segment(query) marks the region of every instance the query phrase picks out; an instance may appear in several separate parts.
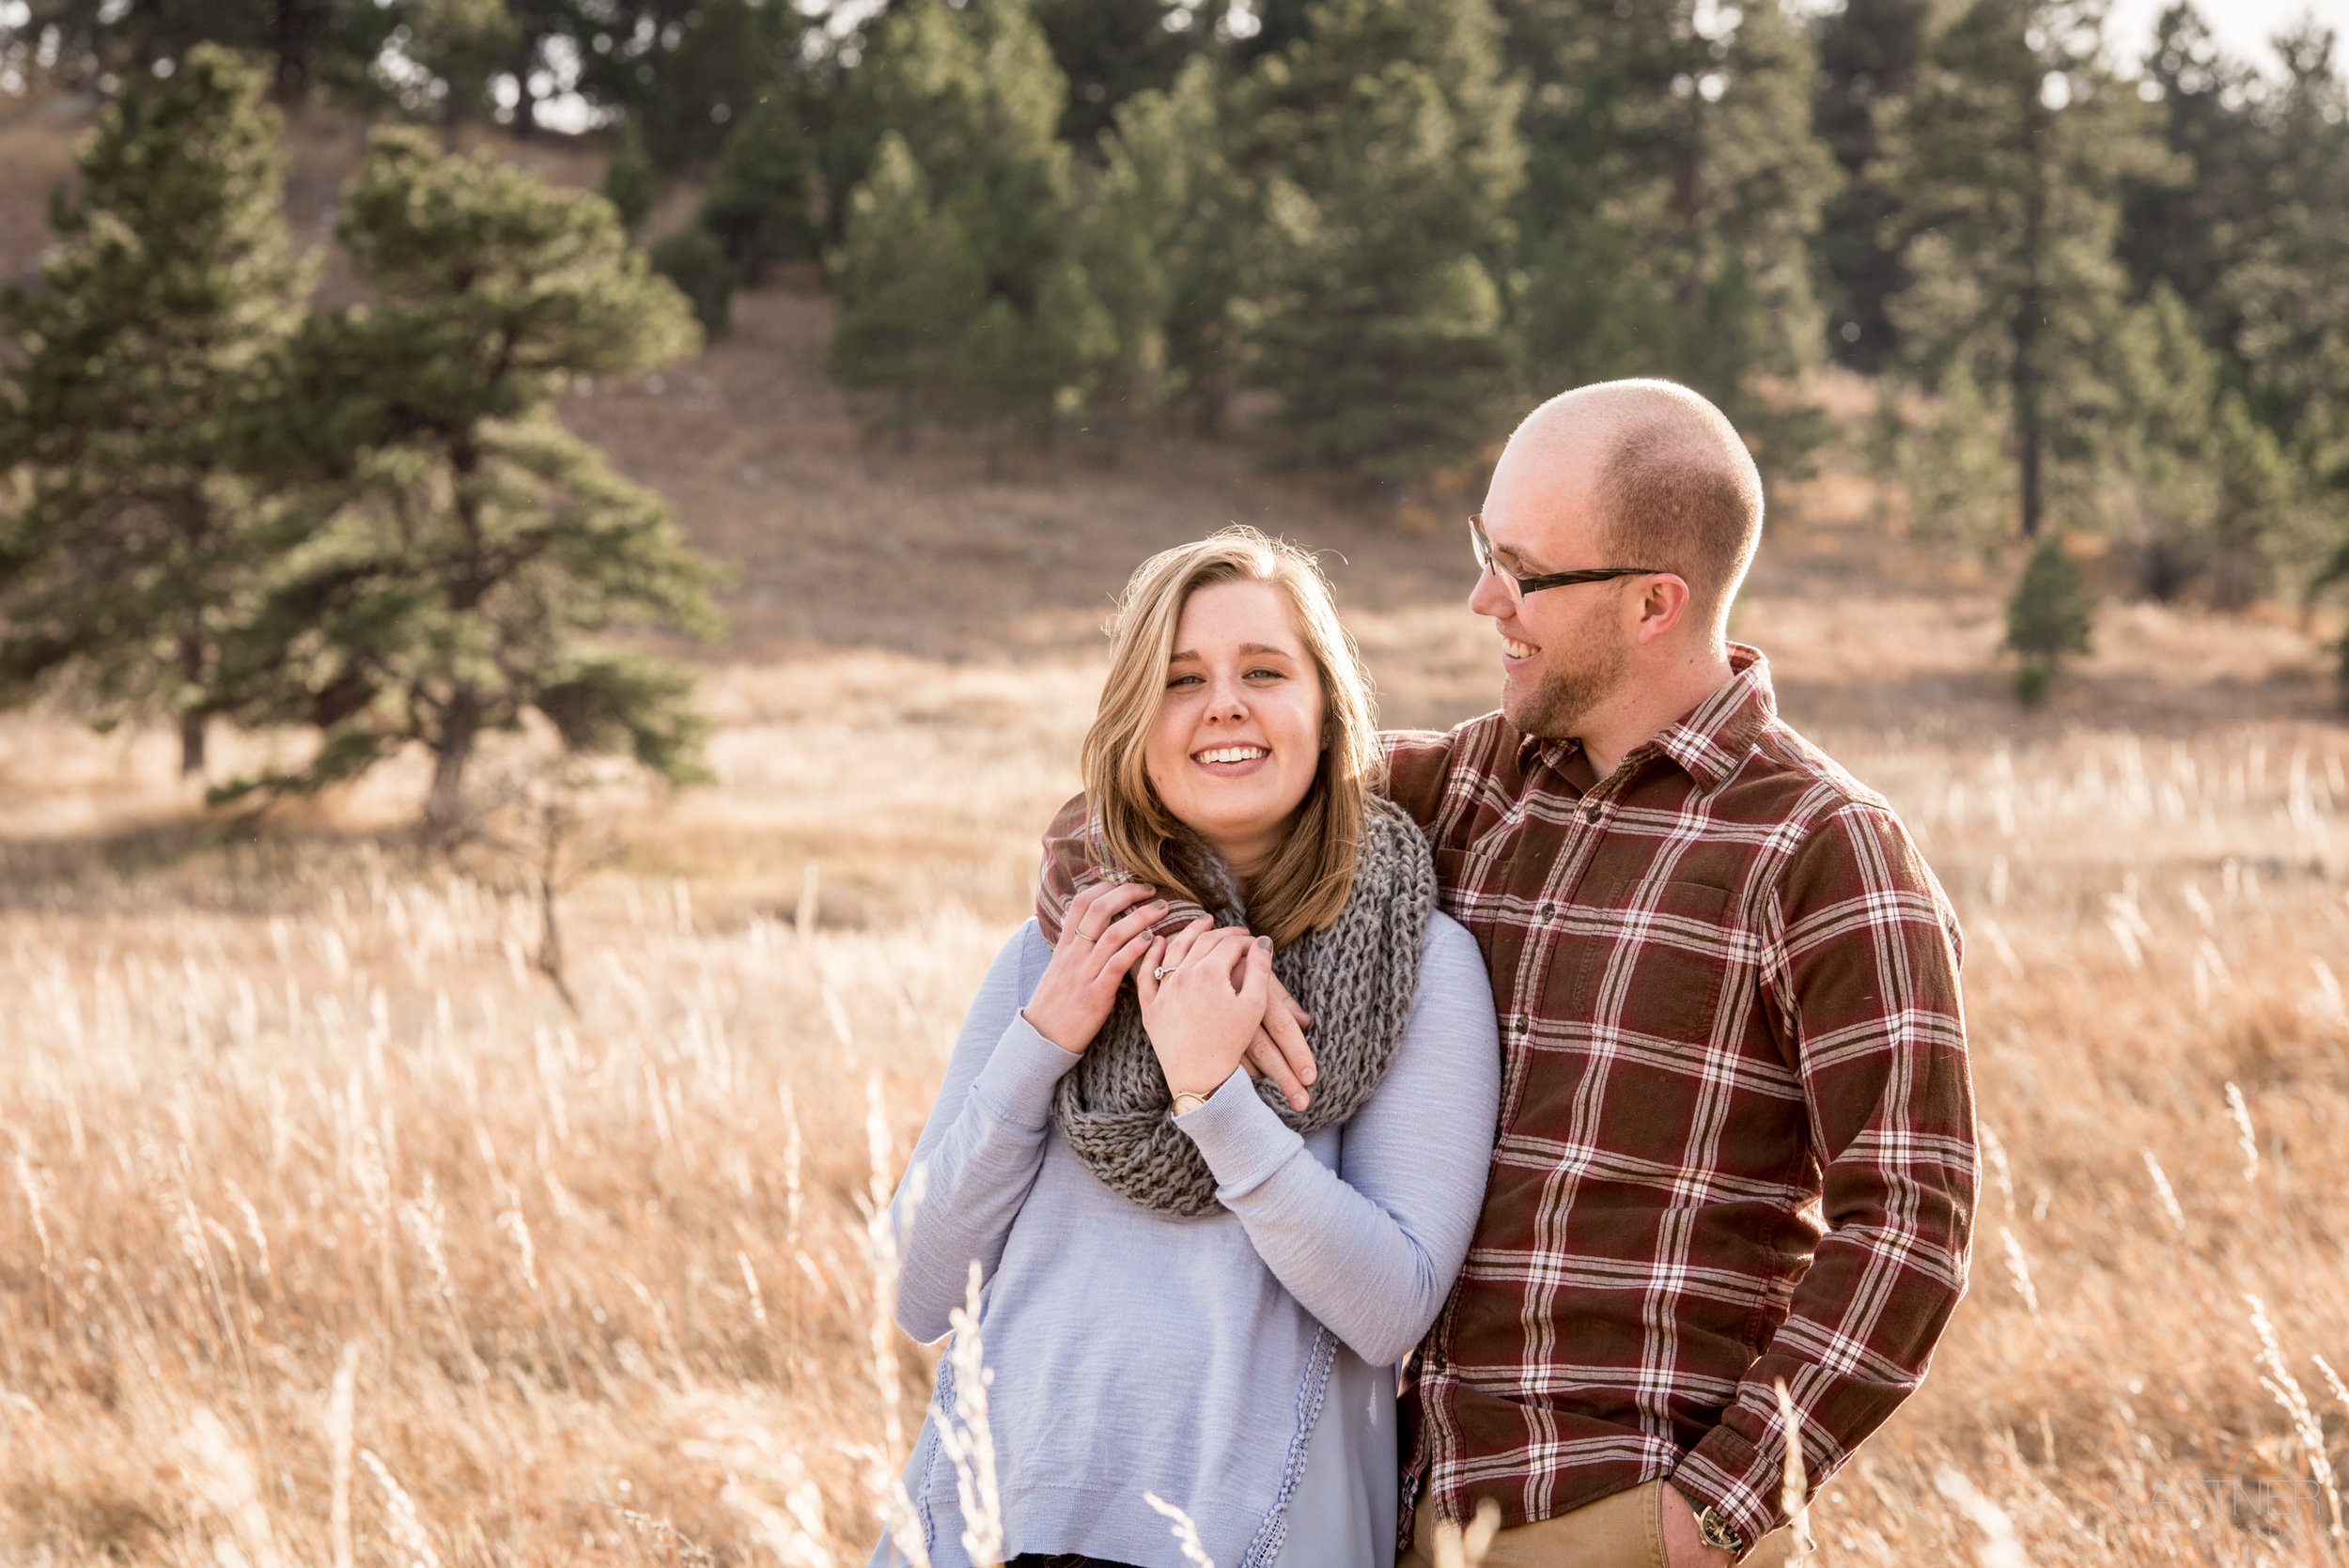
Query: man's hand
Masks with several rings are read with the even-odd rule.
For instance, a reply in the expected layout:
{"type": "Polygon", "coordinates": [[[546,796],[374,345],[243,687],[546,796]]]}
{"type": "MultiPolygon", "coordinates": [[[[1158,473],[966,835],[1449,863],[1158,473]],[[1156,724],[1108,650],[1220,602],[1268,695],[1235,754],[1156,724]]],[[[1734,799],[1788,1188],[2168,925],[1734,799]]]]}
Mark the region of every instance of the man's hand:
{"type": "Polygon", "coordinates": [[[1665,1559],[1669,1568],[1725,1568],[1735,1560],[1730,1550],[1704,1545],[1695,1508],[1679,1490],[1668,1482],[1661,1488],[1660,1513],[1665,1559]]]}
{"type": "Polygon", "coordinates": [[[1082,1054],[1108,1018],[1124,975],[1150,949],[1152,923],[1165,914],[1165,901],[1155,897],[1153,888],[1136,882],[1090,887],[1071,901],[1059,942],[1022,1015],[1040,1035],[1071,1054],[1082,1054]]]}
{"type": "Polygon", "coordinates": [[[1315,1081],[1317,1071],[1303,1031],[1313,1019],[1286,991],[1277,977],[1268,976],[1270,998],[1264,1018],[1241,1061],[1251,1077],[1269,1079],[1281,1090],[1293,1110],[1303,1111],[1309,1104],[1308,1087],[1315,1081]]]}

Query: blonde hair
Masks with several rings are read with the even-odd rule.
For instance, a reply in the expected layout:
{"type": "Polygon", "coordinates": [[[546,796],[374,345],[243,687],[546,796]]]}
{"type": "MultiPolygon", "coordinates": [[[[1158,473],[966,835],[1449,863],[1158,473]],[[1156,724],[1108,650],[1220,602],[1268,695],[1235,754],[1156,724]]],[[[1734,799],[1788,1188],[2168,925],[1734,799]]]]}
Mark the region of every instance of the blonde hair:
{"type": "Polygon", "coordinates": [[[1250,927],[1281,947],[1334,922],[1346,902],[1363,843],[1367,796],[1384,784],[1383,756],[1377,738],[1370,685],[1355,642],[1339,618],[1329,582],[1310,553],[1237,523],[1206,538],[1160,552],[1141,564],[1127,584],[1112,625],[1112,657],[1098,707],[1081,752],[1082,778],[1104,858],[1163,890],[1179,890],[1212,908],[1205,873],[1182,849],[1182,825],[1166,807],[1147,776],[1145,749],[1162,703],[1179,620],[1190,597],[1200,588],[1229,582],[1261,582],[1283,590],[1322,688],[1326,745],[1290,834],[1246,889],[1250,927]]]}

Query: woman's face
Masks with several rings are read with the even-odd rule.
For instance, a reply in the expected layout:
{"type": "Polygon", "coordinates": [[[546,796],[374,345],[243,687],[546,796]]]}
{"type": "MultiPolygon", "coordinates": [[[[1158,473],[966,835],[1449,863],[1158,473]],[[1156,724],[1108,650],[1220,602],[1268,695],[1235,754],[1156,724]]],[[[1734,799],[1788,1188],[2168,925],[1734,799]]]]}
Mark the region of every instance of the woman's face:
{"type": "Polygon", "coordinates": [[[1321,755],[1325,701],[1318,671],[1299,634],[1286,593],[1270,583],[1241,579],[1200,588],[1190,596],[1179,619],[1160,708],[1145,744],[1146,773],[1168,810],[1207,843],[1237,876],[1251,877],[1271,859],[1315,776],[1321,755]]]}

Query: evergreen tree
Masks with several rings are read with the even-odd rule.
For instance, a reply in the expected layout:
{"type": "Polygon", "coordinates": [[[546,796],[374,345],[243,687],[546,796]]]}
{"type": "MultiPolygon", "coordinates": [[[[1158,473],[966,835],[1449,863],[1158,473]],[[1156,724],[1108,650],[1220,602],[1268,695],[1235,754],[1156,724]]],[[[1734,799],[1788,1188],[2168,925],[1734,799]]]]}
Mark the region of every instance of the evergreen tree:
{"type": "Polygon", "coordinates": [[[1290,45],[1308,37],[1314,25],[1313,13],[1319,0],[1252,0],[1247,9],[1253,31],[1234,39],[1230,50],[1235,64],[1243,69],[1253,66],[1257,61],[1285,52],[1290,45]]]}
{"type": "Polygon", "coordinates": [[[643,147],[642,138],[633,126],[624,128],[619,145],[606,168],[599,190],[612,202],[625,227],[632,233],[639,229],[660,195],[661,181],[643,147]]]}
{"type": "Polygon", "coordinates": [[[1168,89],[1186,64],[1209,39],[1208,31],[1197,23],[1192,8],[1176,0],[1035,0],[1034,12],[1069,89],[1059,133],[1078,149],[1089,149],[1112,124],[1119,106],[1141,91],[1168,89]]]}
{"type": "Polygon", "coordinates": [[[1980,386],[2000,386],[2013,426],[2021,529],[2035,537],[2055,484],[2065,485],[2077,506],[2092,510],[2099,462],[2114,433],[2118,411],[2111,364],[2127,280],[2113,253],[2122,180],[2156,175],[2164,163],[2139,96],[2103,65],[2093,0],[1976,0],[1937,41],[1903,116],[1911,210],[1907,259],[1917,277],[1892,313],[1918,369],[1932,381],[1961,359],[1980,386]]]}
{"type": "Polygon", "coordinates": [[[1258,62],[1241,89],[1234,123],[1246,131],[1233,161],[1258,192],[1267,234],[1254,377],[1281,395],[1291,461],[1352,468],[1386,481],[1408,481],[1461,458],[1492,435],[1492,420],[1511,370],[1494,268],[1508,254],[1507,209],[1521,179],[1523,157],[1514,128],[1518,94],[1500,78],[1497,26],[1486,0],[1323,0],[1312,9],[1309,35],[1258,62]]]}
{"type": "Polygon", "coordinates": [[[820,230],[816,221],[812,185],[814,151],[800,105],[786,83],[766,88],[725,142],[700,210],[698,223],[714,237],[744,284],[755,287],[771,262],[817,255],[820,230]]]}
{"type": "Polygon", "coordinates": [[[673,284],[687,300],[700,327],[711,337],[722,336],[729,330],[732,296],[740,280],[737,269],[718,239],[699,224],[692,224],[663,238],[650,248],[648,256],[653,271],[673,284]]]}
{"type": "Polygon", "coordinates": [[[711,625],[707,567],[677,537],[661,501],[614,473],[599,453],[560,427],[552,401],[564,377],[646,369],[692,350],[696,335],[683,299],[647,271],[607,202],[590,193],[558,190],[493,159],[443,157],[414,130],[379,132],[337,230],[369,302],[309,318],[298,348],[293,460],[314,505],[300,512],[271,591],[236,645],[229,686],[245,719],[316,725],[323,743],[307,768],[242,786],[303,790],[351,776],[407,744],[424,746],[435,761],[427,824],[447,832],[463,819],[465,773],[486,734],[519,729],[535,714],[573,752],[618,752],[672,779],[692,776],[701,724],[686,705],[689,677],[652,657],[606,645],[603,634],[635,625],[694,631],[711,625]]]}
{"type": "Polygon", "coordinates": [[[136,82],[104,112],[79,157],[80,191],[52,207],[58,243],[43,262],[39,287],[0,295],[0,324],[23,351],[0,392],[0,472],[14,471],[18,505],[0,513],[0,699],[21,700],[52,675],[80,671],[102,722],[154,709],[178,717],[183,773],[203,769],[206,717],[216,706],[223,638],[252,592],[258,567],[256,534],[263,507],[247,462],[272,394],[280,353],[296,324],[313,272],[294,253],[282,215],[283,154],[262,76],[222,49],[196,46],[170,80],[136,82]]]}
{"type": "Polygon", "coordinates": [[[2090,653],[2094,600],[2082,570],[2060,536],[2044,539],[2030,557],[2006,611],[2006,647],[2019,656],[2015,686],[2017,697],[2028,707],[2042,704],[2064,658],[2090,653]]]}
{"type": "Polygon", "coordinates": [[[520,46],[522,34],[505,0],[411,0],[405,8],[405,36],[397,39],[403,53],[428,77],[427,83],[403,94],[403,101],[412,112],[429,110],[444,128],[452,147],[459,125],[488,116],[493,106],[492,85],[520,46]]]}
{"type": "Polygon", "coordinates": [[[1765,396],[1766,382],[1791,379],[1818,356],[1822,330],[1812,288],[1809,241],[1838,172],[1810,125],[1814,67],[1808,39],[1774,6],[1701,8],[1692,0],[1504,0],[1511,60],[1527,62],[1532,79],[1522,120],[1530,176],[1517,210],[1522,238],[1514,317],[1535,391],[1628,375],[1660,375],[1696,387],[1723,408],[1773,466],[1795,468],[1817,437],[1815,412],[1765,396]]]}
{"type": "Polygon", "coordinates": [[[1140,92],[1120,108],[1114,132],[1102,142],[1104,167],[1078,244],[1111,332],[1101,398],[1113,430],[1126,414],[1150,411],[1175,397],[1190,397],[1200,434],[1218,435],[1225,399],[1237,375],[1252,246],[1248,195],[1229,165],[1221,73],[1209,59],[1190,64],[1171,90],[1140,92]]]}
{"type": "Polygon", "coordinates": [[[851,196],[848,239],[832,268],[840,304],[834,362],[851,381],[879,386],[927,363],[927,352],[871,351],[870,343],[903,344],[900,318],[929,325],[932,303],[955,298],[962,269],[939,257],[876,254],[885,223],[919,228],[942,222],[965,243],[981,286],[940,383],[906,382],[895,404],[899,421],[926,411],[989,426],[997,438],[1020,426],[1041,433],[1083,398],[1090,367],[1105,356],[1098,307],[1071,242],[1074,209],[1068,151],[1054,136],[1066,86],[1022,0],[992,0],[985,7],[957,11],[941,0],[917,0],[891,14],[851,80],[852,124],[886,124],[906,148],[886,198],[866,209],[851,196]]]}
{"type": "Polygon", "coordinates": [[[150,75],[158,63],[179,61],[198,44],[207,42],[270,58],[272,95],[283,104],[302,103],[315,86],[324,85],[352,96],[371,96],[367,75],[398,19],[393,8],[366,0],[178,0],[122,5],[117,0],[28,0],[13,20],[0,8],[0,59],[35,69],[73,87],[112,92],[119,82],[150,75]]]}
{"type": "MultiPolygon", "coordinates": [[[[2349,404],[2341,394],[2349,384],[2349,91],[2335,33],[2311,22],[2279,40],[2285,78],[2261,114],[2268,151],[2256,196],[2264,223],[2239,246],[2222,288],[2254,410],[2280,437],[2330,507],[2349,508],[2349,404]]],[[[2349,509],[2339,519],[2349,529],[2349,509]]]]}
{"type": "Polygon", "coordinates": [[[1895,420],[1897,475],[1907,497],[1909,532],[1921,540],[1987,557],[2012,534],[2013,514],[2008,487],[2003,483],[2008,464],[2000,446],[2004,421],[1961,361],[1949,366],[1929,414],[1912,430],[1895,420]]]}
{"type": "Polygon", "coordinates": [[[831,260],[839,306],[827,360],[834,379],[851,389],[886,389],[900,446],[910,446],[916,424],[926,413],[937,415],[957,383],[964,337],[986,306],[987,282],[968,236],[954,214],[932,201],[926,178],[901,135],[886,134],[870,176],[849,199],[846,240],[831,260]]]}
{"type": "Polygon", "coordinates": [[[1815,24],[1818,81],[1813,100],[1813,126],[1843,171],[1843,185],[1825,206],[1812,245],[1826,287],[1831,348],[1839,361],[1872,374],[1889,365],[1897,344],[1886,304],[1906,285],[1897,241],[1903,174],[1887,134],[1891,109],[1912,86],[1922,57],[1932,8],[1930,0],[1848,0],[1815,24]]]}
{"type": "Polygon", "coordinates": [[[2158,95],[2153,115],[2175,165],[2176,177],[2129,180],[2123,188],[2123,221],[2118,243],[2137,294],[2148,294],[2156,284],[2166,284],[2192,310],[2207,340],[2225,352],[2240,331],[2223,285],[2242,248],[2265,229],[2271,152],[2256,108],[2263,87],[2256,71],[2222,51],[2197,9],[2181,2],[2164,11],[2144,65],[2144,82],[2158,95]]]}
{"type": "Polygon", "coordinates": [[[591,101],[617,112],[637,128],[655,166],[666,175],[717,158],[734,124],[777,84],[800,73],[807,22],[791,0],[615,0],[609,7],[583,8],[580,91],[591,101]]]}

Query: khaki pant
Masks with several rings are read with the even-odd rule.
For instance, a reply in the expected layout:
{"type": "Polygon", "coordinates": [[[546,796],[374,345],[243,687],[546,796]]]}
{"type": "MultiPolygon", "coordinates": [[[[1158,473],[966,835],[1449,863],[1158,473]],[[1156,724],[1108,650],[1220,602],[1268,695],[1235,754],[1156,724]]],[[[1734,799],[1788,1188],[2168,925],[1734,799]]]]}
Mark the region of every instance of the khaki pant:
{"type": "MultiPolygon", "coordinates": [[[[1484,1560],[1484,1568],[1666,1568],[1660,1512],[1663,1506],[1687,1507],[1676,1495],[1667,1498],[1668,1483],[1658,1479],[1610,1496],[1556,1517],[1500,1531],[1484,1560]]],[[[1396,1568],[1433,1568],[1435,1510],[1423,1506],[1417,1512],[1413,1549],[1399,1560],[1396,1568]]],[[[1738,1568],[1781,1568],[1791,1547],[1791,1533],[1783,1529],[1770,1532],[1742,1559],[1738,1568]]]]}

